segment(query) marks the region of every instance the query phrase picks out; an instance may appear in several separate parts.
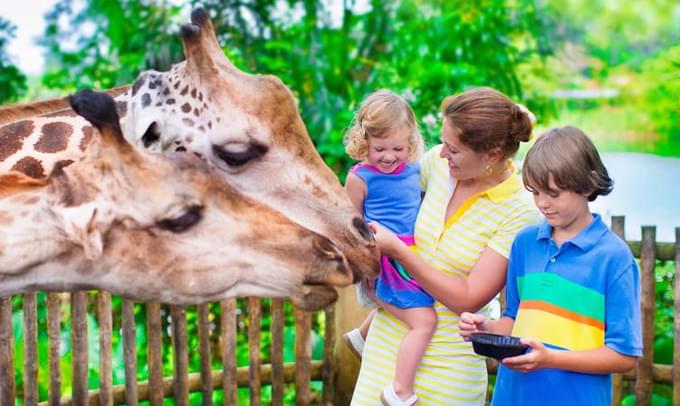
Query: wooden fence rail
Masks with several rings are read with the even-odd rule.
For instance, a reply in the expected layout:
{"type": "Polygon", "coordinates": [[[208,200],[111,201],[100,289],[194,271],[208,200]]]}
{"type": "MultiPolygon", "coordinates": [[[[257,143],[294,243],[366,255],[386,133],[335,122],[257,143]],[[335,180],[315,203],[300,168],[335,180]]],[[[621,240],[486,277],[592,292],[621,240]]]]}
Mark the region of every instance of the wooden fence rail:
{"type": "MultiPolygon", "coordinates": [[[[249,387],[250,405],[262,404],[262,385],[271,385],[271,405],[283,405],[285,384],[295,383],[296,405],[321,404],[337,404],[338,394],[334,390],[339,368],[348,367],[340,360],[335,360],[334,348],[338,335],[335,330],[335,308],[325,308],[324,349],[322,361],[312,361],[312,313],[295,310],[295,363],[284,363],[284,301],[270,300],[270,327],[271,345],[267,348],[261,348],[262,300],[247,298],[247,315],[248,367],[237,368],[237,303],[235,299],[219,303],[219,332],[214,331],[213,319],[218,316],[211,313],[209,304],[197,306],[198,351],[200,355],[200,373],[189,373],[189,352],[197,350],[188,346],[186,306],[169,306],[173,361],[173,377],[163,377],[162,306],[157,303],[145,304],[146,317],[148,381],[137,382],[137,344],[133,302],[124,299],[120,315],[113,315],[111,296],[104,292],[96,292],[96,310],[99,332],[99,388],[88,390],[88,329],[87,316],[88,296],[86,292],[75,292],[69,296],[71,313],[72,389],[69,395],[61,393],[62,375],[60,363],[62,302],[64,294],[52,293],[47,294],[47,365],[49,380],[48,398],[42,403],[38,403],[39,360],[38,355],[38,303],[35,292],[23,295],[23,343],[14,343],[11,298],[0,298],[0,405],[15,405],[17,398],[15,367],[15,344],[23,347],[23,373],[20,394],[24,405],[103,405],[124,404],[135,406],[141,401],[149,401],[151,405],[162,405],[165,397],[173,397],[176,405],[189,404],[189,393],[201,392],[203,405],[212,405],[212,391],[218,389],[224,390],[224,405],[238,404],[237,387],[249,387]],[[112,331],[114,318],[120,320],[126,381],[124,385],[112,385],[112,331]],[[222,370],[212,370],[212,346],[217,334],[222,360],[222,370]],[[321,381],[323,390],[320,397],[310,390],[311,380],[321,381]],[[263,364],[260,356],[262,349],[270,354],[270,364],[263,364]]],[[[613,382],[613,404],[619,404],[623,396],[625,382],[631,382],[638,405],[651,405],[653,383],[672,384],[674,404],[680,404],[680,368],[673,367],[680,364],[680,317],[674,321],[675,343],[672,365],[653,364],[655,292],[655,260],[674,261],[676,274],[680,271],[680,228],[676,228],[676,243],[656,243],[655,227],[643,226],[641,241],[628,242],[634,255],[640,259],[643,336],[644,352],[635,370],[629,373],[615,376],[613,382]]],[[[613,217],[611,229],[624,238],[624,217],[613,217]]],[[[675,278],[675,313],[680,312],[680,284],[675,278]]],[[[494,374],[496,365],[489,361],[489,371],[494,374]]]]}

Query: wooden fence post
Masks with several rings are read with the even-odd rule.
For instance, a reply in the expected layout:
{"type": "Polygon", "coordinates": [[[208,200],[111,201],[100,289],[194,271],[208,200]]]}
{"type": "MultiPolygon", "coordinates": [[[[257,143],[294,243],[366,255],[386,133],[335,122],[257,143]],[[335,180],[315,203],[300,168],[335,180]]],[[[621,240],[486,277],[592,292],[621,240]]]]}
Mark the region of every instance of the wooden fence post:
{"type": "Polygon", "coordinates": [[[15,387],[14,364],[14,344],[12,324],[12,301],[11,297],[0,298],[0,404],[15,405],[15,387]]]}
{"type": "Polygon", "coordinates": [[[221,302],[221,334],[223,350],[223,368],[222,385],[224,392],[224,404],[225,406],[238,404],[236,355],[237,335],[236,306],[236,299],[232,298],[221,302]]]}
{"type": "Polygon", "coordinates": [[[200,374],[201,378],[202,406],[212,406],[213,403],[212,398],[213,391],[211,357],[210,332],[210,304],[200,304],[198,307],[198,323],[199,343],[201,370],[200,374]]]}
{"type": "Polygon", "coordinates": [[[295,344],[296,364],[295,373],[296,395],[296,406],[305,406],[310,404],[311,398],[310,388],[311,370],[311,314],[296,308],[295,311],[296,327],[295,344]]]}
{"type": "Polygon", "coordinates": [[[88,404],[88,345],[87,340],[88,336],[87,319],[87,292],[83,291],[79,291],[71,293],[71,328],[72,350],[72,362],[73,376],[72,397],[74,404],[80,405],[84,405],[88,404]]]}
{"type": "Polygon", "coordinates": [[[272,383],[272,406],[282,406],[284,392],[283,388],[284,374],[283,356],[284,340],[283,332],[284,324],[284,316],[283,301],[279,299],[273,299],[271,306],[271,335],[272,345],[270,358],[272,367],[271,379],[272,383]]]}
{"type": "Polygon", "coordinates": [[[49,353],[48,359],[50,380],[48,396],[49,406],[57,406],[60,404],[61,390],[60,353],[60,298],[58,293],[49,292],[47,299],[47,304],[48,310],[47,321],[49,353]]]}
{"type": "Polygon", "coordinates": [[[248,327],[249,366],[250,405],[258,406],[261,404],[261,391],[260,356],[260,341],[261,319],[261,303],[259,298],[250,297],[248,300],[248,318],[249,322],[248,327]]]}
{"type": "Polygon", "coordinates": [[[173,358],[174,364],[173,392],[175,405],[188,406],[188,395],[189,391],[188,382],[188,358],[186,308],[182,305],[170,305],[172,326],[171,331],[174,354],[173,358]]]}
{"type": "Polygon", "coordinates": [[[34,405],[38,403],[38,389],[37,385],[38,369],[39,362],[37,350],[37,294],[34,292],[24,294],[23,301],[24,323],[24,380],[23,384],[24,394],[24,405],[34,405]]]}
{"type": "Polygon", "coordinates": [[[160,303],[146,303],[147,319],[147,341],[148,345],[147,356],[147,360],[149,371],[149,383],[148,387],[149,393],[149,400],[152,406],[162,406],[164,397],[163,388],[162,365],[162,331],[161,308],[160,303]]]}
{"type": "Polygon", "coordinates": [[[325,406],[332,406],[335,396],[335,374],[336,369],[335,358],[335,343],[336,339],[335,322],[335,307],[333,303],[325,309],[324,353],[322,374],[323,386],[322,404],[325,406]]]}
{"type": "Polygon", "coordinates": [[[122,318],[123,342],[125,366],[126,385],[126,402],[127,406],[138,406],[137,376],[137,362],[136,339],[136,329],[134,313],[134,303],[124,298],[122,306],[122,318]]]}
{"type": "Polygon", "coordinates": [[[97,311],[99,324],[100,342],[99,362],[100,368],[99,406],[113,406],[112,379],[112,320],[111,297],[109,293],[102,291],[97,291],[97,311]]]}
{"type": "Polygon", "coordinates": [[[638,364],[635,386],[636,400],[636,405],[647,405],[651,404],[651,397],[653,382],[653,356],[654,334],[655,290],[655,239],[656,227],[652,226],[642,226],[642,243],[640,255],[641,273],[641,306],[642,314],[643,354],[638,364]]]}
{"type": "MultiPolygon", "coordinates": [[[[612,404],[617,406],[621,403],[623,395],[623,374],[614,373],[612,377],[612,404]]],[[[613,232],[625,241],[625,216],[612,216],[611,221],[611,228],[613,232]]]]}
{"type": "Polygon", "coordinates": [[[335,328],[337,335],[335,342],[335,364],[343,367],[336,369],[335,398],[333,404],[337,406],[342,406],[349,405],[351,399],[358,375],[360,366],[360,361],[347,347],[342,340],[342,335],[352,329],[357,328],[370,312],[358,304],[356,289],[353,285],[343,288],[338,288],[339,297],[335,305],[335,328]]]}

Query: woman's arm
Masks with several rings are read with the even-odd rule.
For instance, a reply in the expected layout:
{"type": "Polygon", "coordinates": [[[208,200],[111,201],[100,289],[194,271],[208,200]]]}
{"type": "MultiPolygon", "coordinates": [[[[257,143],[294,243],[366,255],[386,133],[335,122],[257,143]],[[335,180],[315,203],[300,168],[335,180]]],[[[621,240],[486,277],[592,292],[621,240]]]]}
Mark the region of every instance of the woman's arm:
{"type": "Polygon", "coordinates": [[[382,254],[389,256],[400,262],[405,268],[419,283],[424,289],[438,301],[457,313],[468,312],[476,312],[489,302],[501,289],[505,282],[508,259],[487,246],[466,278],[461,278],[449,275],[436,269],[428,264],[387,229],[375,223],[371,223],[374,230],[374,236],[382,254]]]}
{"type": "Polygon", "coordinates": [[[541,342],[531,339],[522,339],[523,343],[528,345],[532,348],[531,352],[518,356],[504,359],[502,363],[508,367],[521,372],[528,372],[544,368],[560,369],[575,372],[596,374],[623,373],[635,367],[637,361],[636,357],[621,354],[605,346],[594,350],[576,351],[557,350],[546,348],[541,342]]]}
{"type": "Polygon", "coordinates": [[[361,215],[363,216],[364,208],[364,202],[367,192],[367,188],[365,183],[360,177],[350,171],[347,175],[345,183],[345,190],[354,206],[355,206],[361,215]]]}

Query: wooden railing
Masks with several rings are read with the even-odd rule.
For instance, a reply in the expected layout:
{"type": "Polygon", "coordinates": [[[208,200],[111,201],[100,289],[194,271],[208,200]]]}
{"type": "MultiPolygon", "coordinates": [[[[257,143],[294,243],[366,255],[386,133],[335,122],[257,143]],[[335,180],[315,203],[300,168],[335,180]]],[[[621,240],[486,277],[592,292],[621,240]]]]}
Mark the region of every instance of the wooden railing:
{"type": "MultiPolygon", "coordinates": [[[[258,405],[262,403],[261,389],[263,385],[271,385],[272,405],[283,405],[284,384],[295,383],[295,404],[338,404],[337,399],[347,399],[348,395],[333,392],[340,367],[345,374],[352,363],[335,358],[335,309],[331,306],[325,310],[324,352],[322,361],[311,361],[311,313],[295,310],[295,364],[283,364],[284,303],[279,300],[271,300],[271,347],[263,350],[270,352],[271,363],[263,365],[260,358],[261,346],[260,332],[262,313],[260,299],[247,299],[249,367],[237,368],[236,359],[237,317],[235,300],[220,302],[220,331],[211,331],[209,304],[197,306],[197,324],[201,371],[193,374],[188,372],[188,353],[187,332],[186,307],[170,306],[174,368],[172,377],[162,377],[161,304],[146,304],[149,380],[144,382],[137,382],[137,345],[132,301],[124,301],[121,312],[126,378],[126,385],[112,386],[111,346],[112,324],[111,296],[103,292],[97,292],[97,316],[99,325],[100,383],[97,390],[88,390],[87,297],[86,292],[75,292],[69,296],[71,304],[72,392],[69,397],[61,393],[60,348],[60,328],[61,294],[49,292],[47,300],[47,315],[49,395],[46,405],[124,404],[136,406],[139,401],[149,400],[152,405],[162,405],[164,397],[172,397],[177,405],[188,405],[189,392],[201,392],[204,405],[212,405],[212,390],[224,389],[224,405],[237,405],[237,387],[250,387],[250,404],[258,405]],[[222,353],[222,370],[212,371],[211,337],[218,333],[222,353]],[[310,388],[311,380],[323,381],[322,395],[314,395],[310,388]]],[[[640,259],[643,338],[644,352],[634,372],[614,376],[613,404],[619,405],[624,393],[624,382],[632,382],[638,405],[651,405],[653,383],[672,384],[674,404],[680,404],[680,368],[673,367],[680,364],[680,318],[675,319],[675,341],[673,366],[653,364],[655,294],[655,260],[674,261],[676,274],[680,271],[680,228],[676,228],[676,243],[656,243],[655,227],[642,227],[642,240],[628,243],[635,256],[640,259]]],[[[0,405],[14,405],[16,397],[14,369],[14,345],[23,345],[24,354],[22,399],[25,406],[38,404],[37,300],[35,292],[23,296],[23,344],[13,343],[11,298],[0,298],[0,405]]],[[[624,238],[624,217],[613,217],[612,229],[624,238]]],[[[675,280],[675,313],[680,312],[680,284],[675,280]]],[[[495,365],[489,361],[490,372],[495,373],[495,365]]]]}
{"type": "MultiPolygon", "coordinates": [[[[144,382],[137,382],[137,349],[133,303],[125,299],[121,312],[126,384],[112,386],[112,321],[111,298],[106,292],[96,292],[97,319],[99,330],[99,389],[88,390],[87,306],[88,298],[87,292],[75,292],[69,295],[71,312],[72,388],[70,395],[61,394],[60,335],[61,293],[49,293],[47,299],[47,314],[49,394],[46,402],[38,403],[37,304],[35,292],[23,296],[23,344],[13,343],[11,298],[0,298],[0,405],[15,405],[14,345],[23,345],[24,355],[22,396],[24,405],[48,404],[53,405],[104,405],[119,404],[136,405],[141,401],[149,400],[152,405],[162,405],[164,398],[171,397],[177,405],[189,405],[189,392],[202,392],[202,405],[212,405],[212,390],[224,389],[224,403],[230,405],[238,404],[237,387],[250,387],[250,404],[260,405],[262,385],[272,385],[272,405],[283,405],[285,383],[295,383],[296,404],[333,404],[333,346],[326,346],[323,361],[311,361],[311,323],[313,314],[295,310],[295,363],[283,363],[284,301],[271,299],[271,348],[262,349],[269,352],[271,363],[263,365],[260,358],[261,342],[261,300],[251,298],[247,300],[249,367],[237,368],[236,359],[237,330],[236,299],[220,302],[220,332],[211,331],[209,304],[197,305],[197,326],[201,369],[199,373],[188,373],[188,352],[197,350],[188,348],[186,306],[169,306],[173,356],[173,377],[162,377],[162,339],[161,305],[149,302],[146,306],[149,380],[144,382]],[[211,335],[219,334],[219,342],[222,349],[222,370],[212,371],[211,335]],[[323,381],[323,391],[320,397],[312,393],[309,386],[312,380],[323,381]]],[[[330,306],[325,312],[325,335],[328,343],[334,336],[333,325],[334,309],[330,306]]]]}

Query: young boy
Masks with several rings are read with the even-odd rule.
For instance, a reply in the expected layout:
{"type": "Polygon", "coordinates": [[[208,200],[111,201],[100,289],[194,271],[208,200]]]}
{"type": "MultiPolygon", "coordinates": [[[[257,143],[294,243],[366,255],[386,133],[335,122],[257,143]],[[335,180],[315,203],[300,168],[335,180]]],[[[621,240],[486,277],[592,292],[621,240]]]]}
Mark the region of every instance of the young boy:
{"type": "Polygon", "coordinates": [[[520,232],[513,243],[509,260],[506,291],[506,308],[501,319],[492,322],[477,314],[462,313],[459,323],[461,335],[466,338],[478,331],[518,336],[531,348],[526,354],[504,359],[499,368],[492,405],[611,405],[611,373],[624,372],[633,368],[642,351],[638,268],[627,245],[606,227],[599,215],[590,213],[588,202],[611,192],[613,185],[594,145],[582,131],[572,127],[551,129],[538,139],[525,158],[522,176],[526,188],[533,193],[535,204],[545,217],[545,221],[520,232]]]}

